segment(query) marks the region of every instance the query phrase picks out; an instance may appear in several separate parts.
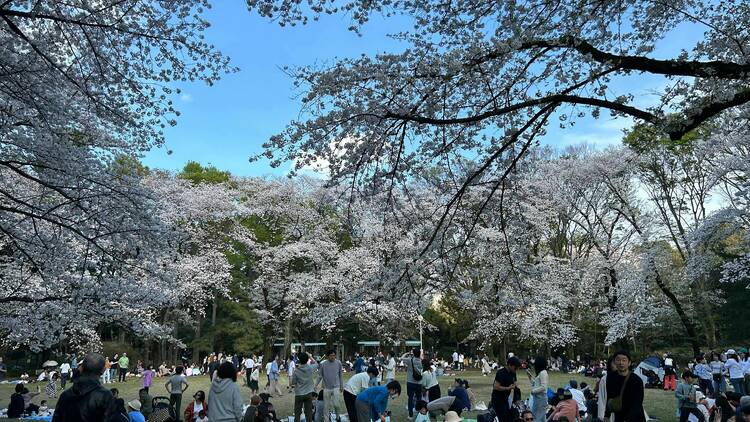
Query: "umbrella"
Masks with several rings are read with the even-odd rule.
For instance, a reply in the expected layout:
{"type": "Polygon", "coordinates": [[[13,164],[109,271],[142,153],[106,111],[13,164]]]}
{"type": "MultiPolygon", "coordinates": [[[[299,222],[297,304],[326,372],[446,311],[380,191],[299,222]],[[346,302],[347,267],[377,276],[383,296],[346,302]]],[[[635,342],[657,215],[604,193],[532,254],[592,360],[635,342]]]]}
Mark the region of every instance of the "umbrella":
{"type": "Polygon", "coordinates": [[[44,368],[53,367],[57,367],[59,363],[53,360],[49,360],[49,361],[44,362],[43,366],[44,368]]]}

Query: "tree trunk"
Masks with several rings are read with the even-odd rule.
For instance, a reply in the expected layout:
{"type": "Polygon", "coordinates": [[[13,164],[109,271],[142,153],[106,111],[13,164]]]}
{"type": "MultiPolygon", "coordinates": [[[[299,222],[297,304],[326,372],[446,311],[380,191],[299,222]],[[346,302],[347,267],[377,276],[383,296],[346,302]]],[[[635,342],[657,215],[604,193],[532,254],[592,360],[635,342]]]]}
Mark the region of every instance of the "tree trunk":
{"type": "Polygon", "coordinates": [[[213,298],[212,307],[212,311],[211,322],[212,326],[215,326],[216,325],[217,305],[217,298],[215,297],[213,298]]]}
{"type": "Polygon", "coordinates": [[[685,330],[693,352],[694,356],[700,355],[700,344],[698,339],[696,327],[687,315],[678,299],[668,286],[664,282],[656,268],[654,261],[651,263],[654,268],[655,277],[654,278],[657,285],[673,306],[685,330]]]}
{"type": "Polygon", "coordinates": [[[284,343],[282,347],[281,356],[285,359],[286,357],[291,355],[290,351],[291,347],[292,337],[292,322],[291,318],[288,318],[285,324],[285,328],[284,343]]]}

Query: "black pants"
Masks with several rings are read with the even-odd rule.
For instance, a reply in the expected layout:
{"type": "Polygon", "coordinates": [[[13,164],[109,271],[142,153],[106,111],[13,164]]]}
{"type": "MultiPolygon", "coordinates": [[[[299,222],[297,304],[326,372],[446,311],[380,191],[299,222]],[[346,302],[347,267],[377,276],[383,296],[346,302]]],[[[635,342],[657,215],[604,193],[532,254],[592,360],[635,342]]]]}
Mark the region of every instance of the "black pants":
{"type": "Polygon", "coordinates": [[[69,379],[69,373],[62,373],[61,376],[61,389],[64,390],[68,379],[69,379]]]}
{"type": "Polygon", "coordinates": [[[309,422],[313,422],[314,418],[313,409],[313,399],[311,395],[307,394],[308,395],[295,396],[294,403],[294,412],[295,422],[300,422],[300,417],[304,408],[305,420],[309,422]]]}
{"type": "Polygon", "coordinates": [[[170,406],[174,409],[176,417],[176,421],[179,422],[181,417],[181,411],[180,413],[181,405],[182,394],[170,394],[170,406]]]}
{"type": "Polygon", "coordinates": [[[428,392],[428,402],[430,402],[439,399],[441,396],[440,386],[436,385],[428,389],[427,394],[428,392]]]}
{"type": "Polygon", "coordinates": [[[357,422],[356,400],[357,396],[345,390],[343,393],[344,402],[346,407],[350,422],[357,422]]]}
{"type": "Polygon", "coordinates": [[[246,382],[248,387],[252,386],[251,385],[252,369],[246,369],[246,382]]]}
{"type": "Polygon", "coordinates": [[[422,388],[421,384],[407,382],[408,409],[409,413],[409,417],[413,417],[415,402],[421,398],[417,397],[421,394],[421,388],[422,388]]]}
{"type": "Polygon", "coordinates": [[[125,382],[128,369],[126,368],[120,368],[119,370],[119,374],[118,381],[121,382],[125,382]]]}
{"type": "Polygon", "coordinates": [[[705,418],[702,412],[701,412],[696,408],[686,408],[684,407],[680,409],[680,415],[679,422],[686,422],[688,419],[690,414],[692,414],[698,418],[699,422],[705,422],[705,418]]]}

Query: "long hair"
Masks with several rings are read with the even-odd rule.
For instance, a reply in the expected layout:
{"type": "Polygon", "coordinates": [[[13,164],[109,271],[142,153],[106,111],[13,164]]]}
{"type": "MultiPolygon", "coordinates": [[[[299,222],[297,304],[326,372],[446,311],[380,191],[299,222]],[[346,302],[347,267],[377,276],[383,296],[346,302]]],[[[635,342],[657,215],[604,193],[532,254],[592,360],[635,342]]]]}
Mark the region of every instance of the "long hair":
{"type": "Polygon", "coordinates": [[[548,363],[545,357],[541,356],[537,356],[534,360],[534,369],[537,375],[548,368],[548,363]]]}

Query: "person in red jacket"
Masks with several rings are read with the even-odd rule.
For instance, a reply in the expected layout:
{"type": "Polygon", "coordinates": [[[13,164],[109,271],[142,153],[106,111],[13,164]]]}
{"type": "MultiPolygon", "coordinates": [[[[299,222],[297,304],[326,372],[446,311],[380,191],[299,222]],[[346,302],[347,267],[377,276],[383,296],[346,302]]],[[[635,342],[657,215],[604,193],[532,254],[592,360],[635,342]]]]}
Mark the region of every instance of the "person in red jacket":
{"type": "Polygon", "coordinates": [[[207,415],[208,413],[208,405],[205,398],[205,392],[201,390],[198,390],[193,397],[195,399],[189,403],[185,409],[184,414],[184,422],[194,422],[198,417],[200,411],[204,410],[207,415]]]}

